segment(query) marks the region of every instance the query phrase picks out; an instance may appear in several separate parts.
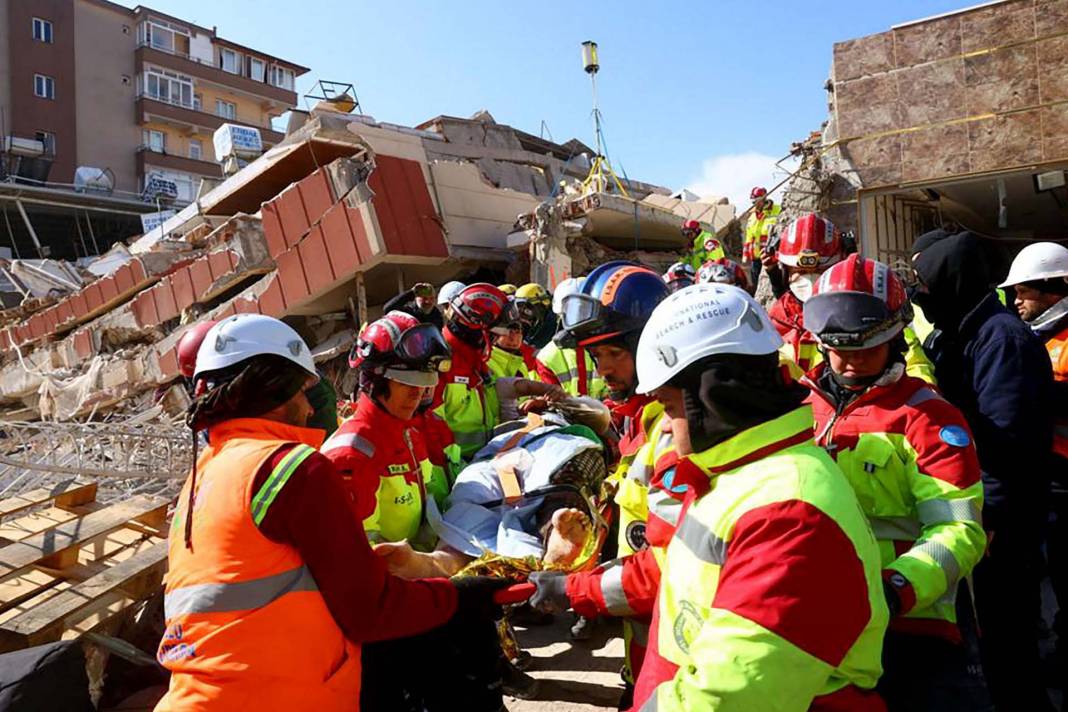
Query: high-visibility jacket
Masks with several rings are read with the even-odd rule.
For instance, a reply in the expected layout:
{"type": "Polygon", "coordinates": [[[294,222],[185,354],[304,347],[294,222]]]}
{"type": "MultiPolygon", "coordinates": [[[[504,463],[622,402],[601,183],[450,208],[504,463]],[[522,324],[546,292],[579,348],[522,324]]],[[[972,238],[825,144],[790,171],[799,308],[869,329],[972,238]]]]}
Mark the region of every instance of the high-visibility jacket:
{"type": "MultiPolygon", "coordinates": [[[[803,303],[791,292],[787,291],[769,307],[768,314],[784,342],[780,350],[780,362],[788,367],[794,379],[798,380],[822,362],[823,357],[815,337],[805,329],[803,321],[803,303]]],[[[911,327],[906,327],[903,334],[907,348],[905,356],[907,373],[932,385],[936,385],[934,366],[923,350],[922,344],[911,327]]]]}
{"type": "Polygon", "coordinates": [[[257,527],[293,473],[322,440],[322,430],[293,427],[263,419],[235,419],[210,427],[210,442],[198,459],[191,548],[187,548],[184,533],[190,484],[187,480],[177,504],[169,547],[169,570],[166,577],[164,602],[166,629],[158,651],[159,662],[171,672],[169,688],[155,712],[226,711],[251,707],[260,712],[290,712],[298,709],[357,710],[360,685],[360,648],[347,640],[328,609],[307,566],[294,548],[271,541],[257,527]],[[253,491],[256,475],[267,460],[283,446],[296,444],[257,491],[253,491]]]}
{"type": "Polygon", "coordinates": [[[587,395],[600,400],[607,397],[608,390],[604,380],[597,375],[595,363],[586,350],[581,347],[577,349],[560,348],[554,341],[551,341],[537,353],[537,375],[544,382],[559,385],[571,396],[587,395]]]}
{"type": "MultiPolygon", "coordinates": [[[[433,468],[432,483],[444,482],[447,495],[464,465],[460,448],[456,443],[454,435],[442,417],[427,408],[416,414],[412,421],[414,428],[418,430],[433,468]]],[[[443,506],[443,501],[439,500],[438,504],[443,506]]]]}
{"type": "Polygon", "coordinates": [[[746,226],[743,245],[743,261],[751,261],[760,260],[767,245],[771,228],[778,220],[782,207],[767,199],[764,211],[752,210],[749,214],[746,226]]]}
{"type": "Polygon", "coordinates": [[[868,712],[885,709],[873,689],[881,673],[881,651],[888,615],[880,574],[879,551],[853,490],[839,468],[812,440],[812,408],[803,406],[765,423],[743,431],[701,453],[679,459],[676,476],[693,481],[704,475],[704,493],[692,489],[664,561],[651,641],[635,692],[635,709],[665,712],[688,710],[744,710],[748,712],[822,710],[868,712]]]}
{"type": "Polygon", "coordinates": [[[533,378],[536,368],[536,360],[533,348],[523,343],[519,353],[509,351],[494,345],[487,365],[490,372],[494,378],[533,378]]]}
{"type": "Polygon", "coordinates": [[[408,541],[416,548],[429,549],[433,542],[419,535],[424,521],[427,497],[436,495],[443,501],[447,491],[447,482],[434,482],[432,464],[427,456],[421,436],[410,421],[403,421],[390,414],[365,393],[361,393],[355,411],[323,445],[321,450],[332,462],[357,504],[357,509],[370,543],[408,541]]]}
{"type": "Polygon", "coordinates": [[[487,349],[473,346],[463,341],[446,325],[443,334],[452,351],[452,368],[441,376],[435,391],[433,410],[444,419],[450,428],[464,460],[468,460],[491,439],[493,429],[499,421],[499,403],[487,365],[489,354],[487,349]]]}
{"type": "MultiPolygon", "coordinates": [[[[1046,341],[1045,345],[1052,361],[1054,380],[1060,382],[1068,382],[1068,327],[1061,331],[1046,341]]],[[[1053,448],[1054,452],[1064,458],[1068,458],[1068,411],[1068,404],[1059,403],[1060,412],[1055,414],[1053,448]]]]}
{"type": "Polygon", "coordinates": [[[827,366],[820,366],[805,383],[813,390],[809,398],[815,415],[817,442],[834,457],[854,489],[879,544],[884,575],[893,585],[901,601],[901,615],[891,620],[890,628],[907,633],[937,635],[958,643],[961,638],[956,623],[956,595],[959,581],[967,576],[986,550],[986,537],[981,520],[983,492],[979,464],[968,425],[960,411],[922,381],[905,375],[899,363],[867,390],[841,409],[819,385],[827,366]]]}
{"type": "Polygon", "coordinates": [[[720,259],[726,256],[722,244],[713,233],[702,230],[699,235],[695,237],[688,262],[696,270],[700,268],[704,263],[710,260],[720,259]]]}

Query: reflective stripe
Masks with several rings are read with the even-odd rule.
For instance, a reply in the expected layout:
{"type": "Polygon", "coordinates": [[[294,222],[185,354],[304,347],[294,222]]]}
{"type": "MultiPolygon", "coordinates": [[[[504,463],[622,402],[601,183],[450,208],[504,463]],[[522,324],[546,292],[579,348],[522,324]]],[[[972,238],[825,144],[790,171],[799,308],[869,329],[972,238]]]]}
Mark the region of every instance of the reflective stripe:
{"type": "Polygon", "coordinates": [[[679,525],[674,535],[674,539],[680,540],[690,551],[696,557],[702,561],[710,564],[722,566],[725,562],[727,547],[727,543],[694,517],[685,517],[679,525]]]}
{"type": "Polygon", "coordinates": [[[165,617],[169,620],[181,615],[255,610],[263,607],[291,592],[319,590],[310,571],[305,565],[291,570],[263,578],[233,583],[200,584],[176,589],[165,594],[165,617]]]}
{"type": "Polygon", "coordinates": [[[374,445],[369,441],[357,434],[338,431],[328,439],[321,448],[321,452],[325,453],[336,449],[345,448],[353,449],[359,452],[368,458],[373,458],[375,453],[374,445]]]}
{"type": "Polygon", "coordinates": [[[916,508],[921,523],[925,526],[949,522],[969,522],[982,523],[981,509],[977,500],[973,498],[963,498],[959,499],[934,499],[917,503],[916,508]]]}
{"type": "Polygon", "coordinates": [[[619,562],[612,562],[604,567],[600,582],[601,592],[605,602],[606,611],[610,614],[616,616],[627,616],[635,614],[628,601],[622,582],[623,565],[619,562]]]}
{"type": "Polygon", "coordinates": [[[648,487],[648,485],[653,474],[653,468],[646,463],[635,460],[629,466],[627,472],[626,477],[648,487]]]}
{"type": "Polygon", "coordinates": [[[253,519],[257,526],[261,523],[267,512],[269,507],[288,480],[300,465],[316,451],[309,446],[301,444],[293,448],[278,464],[253,498],[251,505],[253,519]]]}
{"type": "Polygon", "coordinates": [[[918,521],[909,517],[879,517],[871,516],[869,520],[872,530],[876,538],[882,540],[891,540],[914,541],[921,535],[921,526],[918,521]]]}
{"type": "Polygon", "coordinates": [[[485,431],[478,430],[469,432],[454,432],[454,438],[457,445],[461,447],[467,445],[476,444],[481,445],[487,443],[487,435],[485,431]]]}
{"type": "Polygon", "coordinates": [[[572,379],[577,377],[577,371],[565,371],[559,372],[553,371],[559,381],[560,385],[571,381],[572,379]]]}
{"type": "Polygon", "coordinates": [[[674,526],[678,525],[678,521],[682,506],[682,502],[662,490],[654,489],[649,492],[648,499],[648,507],[651,515],[655,514],[658,518],[674,526]]]}
{"type": "Polygon", "coordinates": [[[944,572],[949,586],[954,584],[960,579],[960,566],[952,552],[944,545],[937,541],[927,540],[912,548],[909,553],[921,552],[932,558],[944,572]]]}
{"type": "Polygon", "coordinates": [[[917,390],[906,402],[906,406],[913,407],[917,407],[922,404],[931,400],[944,400],[941,396],[932,389],[927,387],[924,387],[917,390]]]}

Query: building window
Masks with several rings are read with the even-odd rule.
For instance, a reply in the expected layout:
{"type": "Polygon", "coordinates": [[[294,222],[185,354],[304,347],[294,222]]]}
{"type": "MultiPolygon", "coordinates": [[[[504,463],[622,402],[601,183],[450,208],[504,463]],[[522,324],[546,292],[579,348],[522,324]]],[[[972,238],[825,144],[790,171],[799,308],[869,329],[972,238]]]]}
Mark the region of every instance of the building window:
{"type": "Polygon", "coordinates": [[[193,93],[193,82],[191,77],[149,66],[144,73],[144,94],[149,97],[160,101],[188,108],[194,108],[193,93]]]}
{"type": "Polygon", "coordinates": [[[143,43],[155,49],[174,54],[189,56],[190,40],[190,35],[188,30],[179,26],[159,20],[142,22],[141,29],[143,43]]]}
{"type": "Polygon", "coordinates": [[[148,129],[143,131],[143,144],[147,150],[158,153],[164,153],[166,148],[166,135],[163,131],[148,129]]]}
{"type": "Polygon", "coordinates": [[[32,27],[33,39],[42,42],[49,43],[53,43],[53,24],[49,21],[34,17],[32,20],[32,27]]]}
{"type": "Polygon", "coordinates": [[[260,59],[249,57],[249,78],[259,82],[265,82],[265,75],[266,63],[260,59]]]}
{"type": "Polygon", "coordinates": [[[236,120],[236,104],[218,99],[216,101],[216,115],[222,118],[232,120],[236,120]]]}
{"type": "Polygon", "coordinates": [[[198,111],[202,111],[203,98],[201,94],[194,94],[193,99],[193,108],[198,111]]]}
{"type": "Polygon", "coordinates": [[[53,78],[45,75],[34,74],[34,92],[35,96],[51,100],[55,100],[55,83],[53,78]]]}
{"type": "Polygon", "coordinates": [[[220,57],[221,67],[224,71],[235,74],[240,74],[240,71],[237,53],[232,50],[224,48],[220,50],[220,57]]]}
{"type": "Polygon", "coordinates": [[[197,139],[190,139],[189,146],[189,158],[196,160],[203,160],[202,153],[203,155],[203,146],[201,140],[197,139]]]}
{"type": "Polygon", "coordinates": [[[275,65],[271,66],[270,83],[274,86],[289,90],[294,90],[294,71],[275,65]]]}
{"type": "Polygon", "coordinates": [[[35,139],[43,144],[45,154],[54,155],[55,153],[56,142],[54,133],[46,131],[35,131],[35,139]]]}

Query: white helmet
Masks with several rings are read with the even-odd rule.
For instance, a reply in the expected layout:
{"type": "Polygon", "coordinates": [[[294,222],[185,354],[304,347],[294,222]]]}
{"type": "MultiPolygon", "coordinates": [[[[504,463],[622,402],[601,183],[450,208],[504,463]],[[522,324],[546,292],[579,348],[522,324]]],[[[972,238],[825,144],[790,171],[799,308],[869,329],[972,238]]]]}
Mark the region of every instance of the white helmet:
{"type": "Polygon", "coordinates": [[[284,357],[314,376],[318,376],[309,348],[295,330],[278,319],[258,314],[239,314],[220,321],[208,331],[197,353],[194,379],[206,372],[222,369],[258,355],[272,354],[284,357]]]}
{"type": "Polygon", "coordinates": [[[552,310],[557,316],[562,315],[563,309],[563,299],[567,296],[581,292],[585,281],[585,277],[566,278],[560,282],[553,291],[552,302],[552,310]]]}
{"type": "Polygon", "coordinates": [[[775,353],[784,343],[764,310],[746,291],[731,285],[710,283],[691,286],[669,295],[653,311],[641,335],[636,352],[636,368],[639,381],[636,391],[641,394],[649,393],[669,381],[690,365],[705,357],[718,354],[763,355],[775,353]]]}
{"type": "Polygon", "coordinates": [[[439,289],[437,297],[437,306],[445,306],[449,305],[454,297],[467,287],[464,283],[457,281],[450,281],[445,284],[439,289]]]}
{"type": "Polygon", "coordinates": [[[1019,252],[1013,261],[1006,279],[998,288],[1010,287],[1026,282],[1042,280],[1060,277],[1068,277],[1068,248],[1054,242],[1039,242],[1028,245],[1019,252]]]}

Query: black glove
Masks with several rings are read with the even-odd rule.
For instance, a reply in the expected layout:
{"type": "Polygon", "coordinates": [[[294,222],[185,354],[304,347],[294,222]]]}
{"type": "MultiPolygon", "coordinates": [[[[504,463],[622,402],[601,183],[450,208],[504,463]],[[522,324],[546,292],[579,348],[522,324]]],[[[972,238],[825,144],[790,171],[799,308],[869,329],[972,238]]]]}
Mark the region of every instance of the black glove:
{"type": "Polygon", "coordinates": [[[493,597],[496,592],[513,584],[513,580],[486,576],[463,576],[450,579],[457,590],[457,609],[452,620],[476,621],[481,620],[497,620],[503,616],[502,606],[494,602],[493,597]]]}
{"type": "Polygon", "coordinates": [[[571,606],[566,590],[567,577],[564,573],[557,571],[541,571],[530,574],[528,581],[536,586],[536,591],[529,600],[530,605],[538,610],[551,613],[556,613],[568,610],[571,606]]]}

